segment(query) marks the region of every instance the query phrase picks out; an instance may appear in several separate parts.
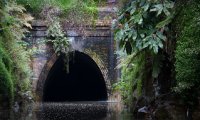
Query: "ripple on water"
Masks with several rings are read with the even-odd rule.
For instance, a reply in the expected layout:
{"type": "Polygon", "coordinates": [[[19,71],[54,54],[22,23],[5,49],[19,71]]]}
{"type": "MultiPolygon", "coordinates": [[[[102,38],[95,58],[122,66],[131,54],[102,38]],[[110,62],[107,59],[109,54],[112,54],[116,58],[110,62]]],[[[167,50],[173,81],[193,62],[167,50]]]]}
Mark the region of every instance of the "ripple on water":
{"type": "Polygon", "coordinates": [[[125,111],[121,109],[119,109],[119,103],[107,102],[74,102],[72,103],[43,103],[39,105],[37,104],[33,105],[35,106],[32,112],[27,112],[24,110],[26,112],[21,113],[20,112],[16,113],[15,114],[12,110],[10,111],[4,111],[0,110],[0,120],[134,120],[132,115],[129,111],[125,111]]]}
{"type": "Polygon", "coordinates": [[[40,111],[36,111],[38,112],[36,113],[39,120],[99,120],[106,117],[108,111],[107,106],[107,104],[103,103],[67,103],[44,103],[44,104],[40,106],[40,111]]]}

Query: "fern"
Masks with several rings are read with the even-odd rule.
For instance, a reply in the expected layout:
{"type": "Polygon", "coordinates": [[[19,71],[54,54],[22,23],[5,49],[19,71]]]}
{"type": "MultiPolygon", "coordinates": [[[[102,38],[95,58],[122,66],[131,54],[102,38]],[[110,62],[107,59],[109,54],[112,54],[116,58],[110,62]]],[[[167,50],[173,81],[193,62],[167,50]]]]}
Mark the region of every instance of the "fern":
{"type": "MultiPolygon", "coordinates": [[[[29,64],[24,64],[30,62],[30,58],[29,54],[24,47],[20,44],[19,44],[25,36],[24,33],[28,32],[28,28],[32,28],[31,27],[30,21],[34,18],[27,14],[25,9],[23,6],[19,5],[14,1],[8,1],[3,4],[3,6],[1,3],[0,8],[0,27],[2,31],[1,30],[0,37],[0,41],[1,47],[6,50],[7,55],[3,55],[3,57],[8,56],[8,58],[10,58],[12,66],[11,68],[8,67],[10,63],[6,62],[4,63],[7,70],[7,71],[2,67],[0,68],[3,72],[9,72],[9,74],[5,73],[5,75],[10,78],[4,81],[10,84],[5,90],[6,90],[7,88],[8,92],[12,91],[12,93],[5,93],[7,94],[11,94],[12,97],[10,97],[12,100],[13,96],[15,100],[19,100],[15,98],[21,98],[18,96],[20,91],[21,93],[25,92],[31,89],[30,84],[31,70],[29,64]],[[13,88],[17,88],[18,89],[13,89],[13,88]]],[[[2,86],[6,85],[0,83],[1,87],[2,86]]],[[[0,77],[4,76],[1,73],[0,77]]]]}

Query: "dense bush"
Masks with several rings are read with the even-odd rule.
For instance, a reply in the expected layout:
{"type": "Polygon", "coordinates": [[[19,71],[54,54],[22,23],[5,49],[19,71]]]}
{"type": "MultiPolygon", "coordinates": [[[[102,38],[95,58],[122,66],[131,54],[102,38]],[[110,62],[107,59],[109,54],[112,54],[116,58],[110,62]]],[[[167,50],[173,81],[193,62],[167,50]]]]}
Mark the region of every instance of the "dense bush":
{"type": "Polygon", "coordinates": [[[19,5],[18,5],[13,1],[5,2],[7,1],[0,3],[0,103],[1,101],[0,107],[11,107],[12,103],[12,102],[17,101],[17,99],[23,94],[19,94],[30,90],[30,80],[31,72],[29,64],[30,57],[28,52],[25,47],[20,44],[23,43],[22,38],[24,37],[24,33],[28,30],[24,27],[31,27],[31,26],[28,22],[33,19],[32,18],[31,16],[25,13],[25,8],[19,5]],[[3,105],[6,104],[5,106],[3,105]]]}
{"type": "Polygon", "coordinates": [[[180,93],[184,100],[188,105],[195,105],[197,102],[198,97],[198,93],[200,86],[200,68],[199,70],[200,64],[200,11],[200,3],[198,0],[194,0],[192,1],[186,2],[186,4],[182,4],[182,0],[179,4],[178,9],[179,10],[175,20],[177,33],[177,47],[175,53],[176,62],[175,63],[176,77],[177,83],[177,87],[175,88],[176,92],[180,93]]]}

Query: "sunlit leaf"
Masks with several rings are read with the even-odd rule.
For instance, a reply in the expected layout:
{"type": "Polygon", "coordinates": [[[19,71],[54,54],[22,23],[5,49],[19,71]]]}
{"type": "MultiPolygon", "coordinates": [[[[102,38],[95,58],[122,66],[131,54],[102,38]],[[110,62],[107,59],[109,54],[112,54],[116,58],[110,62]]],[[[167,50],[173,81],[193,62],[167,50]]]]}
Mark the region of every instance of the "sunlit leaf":
{"type": "Polygon", "coordinates": [[[167,8],[164,8],[163,10],[166,16],[169,16],[170,14],[170,13],[167,8]]]}
{"type": "Polygon", "coordinates": [[[158,31],[157,30],[156,34],[159,38],[165,41],[167,38],[166,37],[162,32],[158,31]]]}
{"type": "Polygon", "coordinates": [[[157,46],[153,46],[153,50],[155,54],[156,53],[157,55],[158,51],[158,47],[157,46]]]}
{"type": "Polygon", "coordinates": [[[146,4],[141,8],[143,8],[145,12],[149,9],[150,5],[148,3],[146,4]]]}

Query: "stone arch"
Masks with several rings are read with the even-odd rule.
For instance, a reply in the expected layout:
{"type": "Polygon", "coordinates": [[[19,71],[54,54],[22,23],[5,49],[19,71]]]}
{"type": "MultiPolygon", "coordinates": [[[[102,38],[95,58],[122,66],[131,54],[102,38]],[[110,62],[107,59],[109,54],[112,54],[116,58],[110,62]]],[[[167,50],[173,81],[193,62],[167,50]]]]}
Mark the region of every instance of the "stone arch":
{"type": "Polygon", "coordinates": [[[85,53],[91,57],[96,63],[100,69],[102,73],[106,84],[108,95],[108,97],[111,93],[111,85],[108,75],[108,70],[100,56],[95,52],[90,49],[85,49],[84,52],[85,53]]]}
{"type": "MultiPolygon", "coordinates": [[[[48,61],[43,68],[41,73],[40,74],[39,78],[37,82],[36,91],[36,95],[37,101],[42,101],[43,94],[43,90],[44,88],[45,82],[48,76],[48,74],[53,66],[57,60],[59,56],[58,56],[55,54],[54,53],[48,61]]],[[[103,75],[105,82],[107,91],[107,95],[109,98],[110,88],[111,88],[110,81],[108,79],[108,71],[104,65],[102,61],[95,52],[93,52],[90,50],[86,50],[82,53],[84,53],[91,57],[96,63],[100,69],[100,70],[103,75]]]]}

